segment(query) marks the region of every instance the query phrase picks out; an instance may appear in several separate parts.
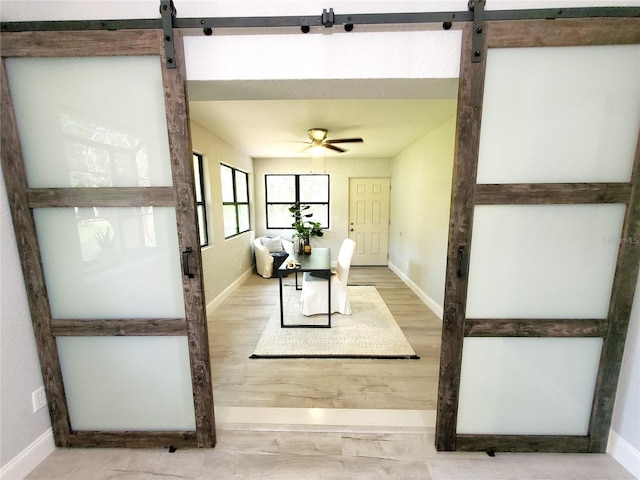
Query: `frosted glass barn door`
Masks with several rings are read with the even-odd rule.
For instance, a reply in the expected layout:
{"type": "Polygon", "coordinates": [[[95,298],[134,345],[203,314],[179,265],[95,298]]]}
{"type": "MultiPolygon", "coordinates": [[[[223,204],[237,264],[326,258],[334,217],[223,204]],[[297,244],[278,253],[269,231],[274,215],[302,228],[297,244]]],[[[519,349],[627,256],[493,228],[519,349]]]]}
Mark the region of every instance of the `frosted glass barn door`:
{"type": "MultiPolygon", "coordinates": [[[[215,443],[212,395],[197,224],[195,214],[192,161],[186,107],[184,62],[178,58],[178,68],[165,68],[163,38],[160,31],[131,31],[123,32],[49,32],[2,34],[2,171],[7,185],[29,299],[56,443],[60,446],[189,446],[212,447],[215,443]]],[[[178,57],[182,52],[181,36],[175,39],[178,57]]]]}
{"type": "Polygon", "coordinates": [[[640,255],[640,20],[594,20],[491,22],[486,26],[486,46],[481,63],[470,63],[469,30],[465,35],[462,60],[459,126],[446,287],[438,414],[437,447],[442,450],[605,452],[640,255]]]}

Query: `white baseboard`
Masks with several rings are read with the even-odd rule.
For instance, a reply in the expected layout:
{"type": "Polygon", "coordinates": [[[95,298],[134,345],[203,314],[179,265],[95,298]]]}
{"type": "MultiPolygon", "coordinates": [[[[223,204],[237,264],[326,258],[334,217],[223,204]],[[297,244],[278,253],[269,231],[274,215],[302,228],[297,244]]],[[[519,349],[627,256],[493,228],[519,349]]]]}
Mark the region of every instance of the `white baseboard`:
{"type": "Polygon", "coordinates": [[[224,290],[216,297],[212,301],[208,303],[206,307],[206,312],[208,316],[225,300],[253,273],[253,268],[246,271],[224,290]]]}
{"type": "Polygon", "coordinates": [[[607,451],[613,458],[638,479],[640,479],[640,451],[636,449],[614,431],[610,429],[607,451]]]}
{"type": "Polygon", "coordinates": [[[423,291],[403,272],[396,266],[389,261],[388,266],[394,273],[400,277],[403,281],[442,321],[443,318],[443,307],[434,300],[423,291]]]}
{"type": "Polygon", "coordinates": [[[31,444],[0,469],[0,479],[5,480],[22,480],[56,449],[52,429],[50,428],[39,437],[31,444]]]}

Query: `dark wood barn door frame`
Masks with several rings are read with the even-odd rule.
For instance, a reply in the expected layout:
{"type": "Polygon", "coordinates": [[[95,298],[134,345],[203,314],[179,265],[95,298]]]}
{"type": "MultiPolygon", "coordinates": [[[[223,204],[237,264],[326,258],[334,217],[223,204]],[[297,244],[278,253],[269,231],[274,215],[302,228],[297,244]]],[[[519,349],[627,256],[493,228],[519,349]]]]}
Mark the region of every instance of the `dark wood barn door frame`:
{"type": "Polygon", "coordinates": [[[163,31],[153,30],[3,33],[1,46],[2,64],[2,122],[1,129],[2,165],[26,286],[38,352],[48,400],[56,445],[62,447],[116,446],[121,447],[160,447],[169,446],[214,447],[216,440],[211,375],[200,250],[194,247],[190,260],[192,278],[182,276],[185,310],[185,317],[174,319],[139,319],[73,320],[52,318],[32,209],[42,207],[76,207],[89,206],[122,207],[134,205],[174,207],[176,214],[180,252],[199,243],[198,226],[196,218],[191,142],[188,121],[188,105],[182,38],[178,31],[174,39],[177,68],[166,69],[163,31]],[[38,189],[28,188],[22,150],[5,67],[5,59],[13,57],[60,57],[125,56],[129,55],[150,55],[159,57],[161,65],[173,182],[173,187],[91,188],[56,188],[38,189]],[[74,431],[71,425],[56,342],[56,336],[177,336],[186,336],[188,340],[196,431],[74,431]]]}
{"type": "MultiPolygon", "coordinates": [[[[467,278],[457,278],[458,268],[468,266],[473,208],[485,196],[497,198],[499,187],[492,185],[484,195],[475,182],[485,66],[483,53],[480,62],[472,62],[472,12],[431,14],[350,15],[347,20],[352,24],[450,23],[454,19],[464,26],[460,84],[457,139],[452,198],[452,218],[448,259],[438,410],[437,445],[439,450],[477,449],[472,439],[460,439],[455,436],[463,338],[487,328],[465,318],[467,278]]],[[[40,258],[24,252],[38,252],[31,209],[40,206],[66,205],[64,198],[73,192],[28,191],[15,121],[7,122],[12,108],[3,64],[2,81],[2,159],[12,210],[28,290],[32,292],[29,299],[48,397],[53,406],[52,417],[57,444],[64,446],[115,445],[123,436],[122,432],[80,434],[71,430],[56,350],[55,335],[82,334],[83,326],[51,320],[40,258]]],[[[80,55],[78,45],[96,43],[96,55],[135,54],[165,55],[159,20],[147,21],[61,22],[36,22],[32,25],[3,24],[2,57],[27,55],[27,45],[35,56],[80,55]],[[73,33],[48,35],[42,32],[4,33],[24,30],[80,30],[73,33]],[[123,42],[121,50],[116,50],[110,40],[115,34],[123,42]],[[88,29],[123,28],[118,32],[84,32],[88,29]],[[147,31],[124,30],[128,28],[150,28],[144,25],[158,25],[147,31]]],[[[555,27],[566,28],[563,42],[574,34],[573,44],[638,43],[638,19],[614,19],[534,21],[496,22],[496,18],[556,18],[573,14],[567,9],[561,12],[549,10],[541,11],[484,12],[486,40],[483,47],[512,46],[555,44],[555,27]]],[[[185,283],[185,290],[193,290],[199,298],[187,311],[187,318],[152,323],[157,335],[189,335],[197,433],[159,433],[157,441],[144,443],[134,431],[124,443],[131,446],[162,445],[169,441],[177,445],[213,446],[215,439],[206,325],[189,317],[203,311],[199,252],[195,252],[200,287],[185,283]]],[[[632,276],[637,275],[638,251],[625,244],[626,250],[621,250],[610,315],[595,327],[605,340],[591,429],[593,439],[598,431],[608,430],[634,285],[623,278],[624,272],[632,276]]],[[[184,67],[180,36],[175,34],[177,70],[163,72],[166,84],[175,85],[165,89],[169,124],[178,138],[170,134],[172,155],[179,150],[189,159],[182,166],[183,181],[193,174],[185,170],[190,163],[184,67]]],[[[637,153],[633,185],[590,185],[572,192],[552,193],[558,186],[527,187],[529,200],[550,194],[558,196],[623,199],[628,205],[625,235],[638,235],[638,213],[638,158],[637,153]]],[[[300,17],[173,19],[173,28],[201,29],[205,27],[289,27],[299,25],[300,17]]],[[[193,193],[186,181],[170,193],[156,188],[152,205],[176,206],[179,215],[193,215],[193,193]]],[[[101,335],[139,335],[150,334],[144,323],[111,320],[95,323],[101,335]]],[[[521,335],[545,335],[537,328],[516,320],[502,326],[521,335]]],[[[198,242],[197,231],[184,233],[180,238],[180,247],[198,242]]],[[[302,19],[306,24],[332,26],[324,22],[326,15],[302,19]]],[[[521,195],[522,186],[512,186],[500,194],[511,198],[521,195]]],[[[129,193],[151,203],[147,193],[134,189],[129,193]]],[[[118,205],[106,189],[103,205],[118,205]]],[[[586,9],[577,9],[576,16],[594,16],[586,9]]],[[[605,15],[622,16],[625,12],[615,11],[605,15]]],[[[335,16],[336,23],[344,23],[342,16],[335,16]]],[[[591,451],[599,451],[594,440],[591,451]]],[[[70,204],[81,204],[76,197],[70,204]]]]}
{"type": "Polygon", "coordinates": [[[464,28],[459,89],[458,118],[448,253],[436,434],[437,450],[586,452],[605,453],[640,260],[640,246],[635,242],[620,242],[610,303],[607,318],[590,320],[486,319],[466,318],[469,258],[475,205],[578,204],[625,203],[626,207],[622,238],[640,238],[640,131],[636,150],[631,181],[627,183],[552,184],[476,184],[487,48],[500,48],[640,44],[640,18],[605,19],[591,19],[495,21],[484,23],[486,39],[479,62],[472,62],[472,26],[467,24],[464,28]],[[604,338],[587,436],[549,435],[460,435],[456,433],[463,344],[464,338],[473,336],[516,337],[597,337],[604,338]]]}

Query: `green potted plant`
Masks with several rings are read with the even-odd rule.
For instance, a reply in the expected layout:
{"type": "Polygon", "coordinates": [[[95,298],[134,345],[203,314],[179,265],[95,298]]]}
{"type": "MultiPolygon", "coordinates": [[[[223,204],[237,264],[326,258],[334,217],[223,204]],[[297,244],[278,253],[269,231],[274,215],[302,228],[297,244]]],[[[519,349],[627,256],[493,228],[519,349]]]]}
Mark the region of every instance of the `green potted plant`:
{"type": "Polygon", "coordinates": [[[296,202],[288,208],[294,220],[292,226],[296,232],[293,236],[299,238],[299,244],[298,251],[301,253],[311,253],[311,247],[309,240],[311,236],[322,236],[323,234],[320,222],[315,222],[311,220],[313,213],[306,212],[310,209],[310,205],[303,205],[298,202],[296,202]]]}

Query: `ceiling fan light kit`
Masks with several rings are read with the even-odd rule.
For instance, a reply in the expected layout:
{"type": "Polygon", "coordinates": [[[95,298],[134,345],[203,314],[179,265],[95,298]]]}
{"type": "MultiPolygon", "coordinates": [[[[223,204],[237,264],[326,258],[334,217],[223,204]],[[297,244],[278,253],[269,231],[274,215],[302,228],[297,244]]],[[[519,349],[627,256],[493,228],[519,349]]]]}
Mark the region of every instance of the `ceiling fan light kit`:
{"type": "Polygon", "coordinates": [[[323,128],[312,128],[308,130],[308,135],[311,141],[311,147],[322,147],[342,153],[347,151],[338,147],[332,144],[341,143],[363,143],[363,138],[328,139],[326,138],[328,134],[328,130],[323,128]]]}
{"type": "Polygon", "coordinates": [[[323,141],[326,137],[328,132],[326,129],[318,128],[312,128],[308,130],[308,134],[311,140],[314,141],[319,141],[319,142],[323,141]]]}

